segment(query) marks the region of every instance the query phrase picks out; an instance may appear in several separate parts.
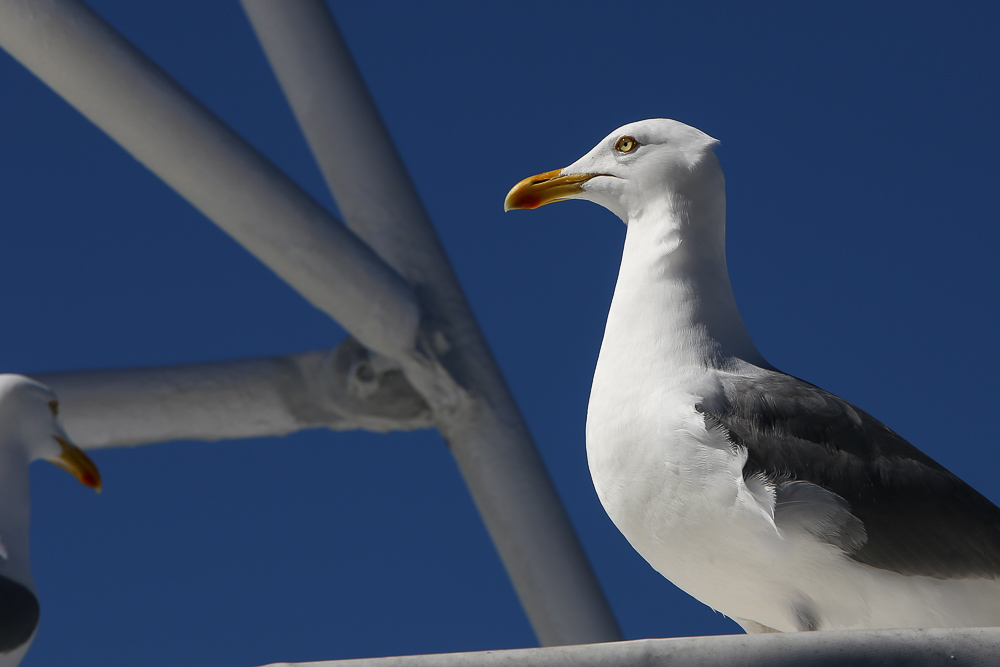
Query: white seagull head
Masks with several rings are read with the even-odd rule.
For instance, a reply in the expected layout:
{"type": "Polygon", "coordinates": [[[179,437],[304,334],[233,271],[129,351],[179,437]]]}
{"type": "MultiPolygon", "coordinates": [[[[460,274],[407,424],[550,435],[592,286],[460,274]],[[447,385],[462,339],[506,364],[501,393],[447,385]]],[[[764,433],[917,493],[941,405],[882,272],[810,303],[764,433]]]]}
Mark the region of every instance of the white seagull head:
{"type": "Polygon", "coordinates": [[[719,142],[698,129],[671,119],[649,119],[624,125],[611,133],[580,159],[565,168],[536,175],[523,180],[513,187],[505,199],[505,209],[532,209],[554,201],[569,199],[584,199],[605,207],[627,223],[640,217],[645,211],[664,203],[663,199],[692,188],[701,189],[706,172],[721,179],[722,174],[712,149],[719,142]]]}
{"type": "Polygon", "coordinates": [[[100,492],[101,486],[100,474],[96,466],[84,452],[71,442],[58,417],[58,401],[54,393],[44,385],[24,376],[3,373],[0,377],[0,446],[14,449],[7,454],[23,458],[25,463],[40,459],[48,461],[68,471],[83,484],[100,492]]]}

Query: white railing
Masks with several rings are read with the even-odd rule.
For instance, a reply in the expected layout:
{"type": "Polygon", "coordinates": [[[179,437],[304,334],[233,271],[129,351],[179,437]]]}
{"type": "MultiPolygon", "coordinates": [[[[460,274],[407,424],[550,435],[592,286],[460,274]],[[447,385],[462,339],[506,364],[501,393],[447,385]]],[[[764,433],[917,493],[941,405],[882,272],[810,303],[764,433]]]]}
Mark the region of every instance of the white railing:
{"type": "Polygon", "coordinates": [[[645,667],[653,665],[695,667],[881,667],[888,665],[903,665],[909,667],[991,667],[1000,664],[1000,628],[974,628],[970,629],[915,629],[840,631],[755,635],[738,635],[644,640],[573,646],[481,652],[410,656],[287,664],[282,667],[474,667],[645,667]]]}

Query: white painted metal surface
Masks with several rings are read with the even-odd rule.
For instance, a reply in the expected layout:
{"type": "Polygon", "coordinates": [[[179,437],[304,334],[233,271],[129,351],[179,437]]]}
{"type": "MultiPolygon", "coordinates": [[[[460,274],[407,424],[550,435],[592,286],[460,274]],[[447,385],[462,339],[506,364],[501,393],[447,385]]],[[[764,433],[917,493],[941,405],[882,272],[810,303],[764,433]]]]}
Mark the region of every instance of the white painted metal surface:
{"type": "Polygon", "coordinates": [[[688,667],[882,667],[889,665],[904,665],[908,667],[993,667],[1000,663],[1000,628],[974,628],[970,629],[916,629],[843,631],[657,639],[560,647],[316,662],[291,664],[282,663],[283,667],[499,667],[651,667],[655,665],[681,665],[688,667]]]}
{"type": "Polygon", "coordinates": [[[425,315],[423,337],[434,349],[444,369],[464,389],[462,401],[441,400],[428,379],[400,359],[411,382],[432,406],[437,426],[447,440],[538,637],[546,645],[615,640],[620,637],[617,625],[528,431],[473,316],[427,214],[347,48],[326,5],[318,0],[300,0],[295,3],[246,0],[242,2],[348,225],[416,288],[425,315]]]}
{"type": "Polygon", "coordinates": [[[54,389],[61,400],[61,419],[77,445],[89,449],[137,445],[175,440],[214,440],[287,434],[308,428],[324,427],[337,430],[362,429],[382,432],[432,427],[430,409],[395,367],[384,359],[375,357],[350,338],[337,349],[277,357],[190,364],[157,368],[140,368],[39,374],[34,377],[54,389]]]}

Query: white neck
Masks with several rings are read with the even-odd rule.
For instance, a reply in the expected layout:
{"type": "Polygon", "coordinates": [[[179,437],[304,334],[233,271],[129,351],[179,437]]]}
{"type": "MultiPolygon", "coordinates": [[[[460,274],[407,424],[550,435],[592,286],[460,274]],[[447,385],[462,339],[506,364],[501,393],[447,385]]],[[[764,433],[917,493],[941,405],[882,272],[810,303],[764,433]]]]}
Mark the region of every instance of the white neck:
{"type": "Polygon", "coordinates": [[[770,367],[753,344],[737,308],[730,283],[725,256],[725,193],[721,169],[713,158],[704,168],[705,173],[691,180],[681,192],[666,193],[649,202],[629,219],[620,272],[608,318],[601,355],[614,354],[613,348],[639,357],[639,363],[657,365],[667,361],[671,367],[721,367],[739,359],[766,368],[770,367]]]}

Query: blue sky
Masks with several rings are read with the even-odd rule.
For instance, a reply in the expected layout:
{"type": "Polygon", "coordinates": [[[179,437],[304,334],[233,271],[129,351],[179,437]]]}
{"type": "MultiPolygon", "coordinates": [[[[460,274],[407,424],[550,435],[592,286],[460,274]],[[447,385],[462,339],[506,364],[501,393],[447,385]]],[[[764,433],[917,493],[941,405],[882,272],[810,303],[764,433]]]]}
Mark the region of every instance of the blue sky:
{"type": "MultiPolygon", "coordinates": [[[[768,5],[585,3],[365,3],[333,9],[421,194],[628,638],[728,633],[739,628],[665,582],[635,554],[606,517],[592,489],[583,448],[588,388],[616,275],[624,228],[612,214],[582,201],[503,215],[502,196],[522,177],[568,165],[618,125],[648,117],[674,117],[716,136],[728,182],[730,270],[741,311],[760,350],[778,367],[840,394],[878,417],[997,502],[997,433],[997,282],[998,72],[995,32],[1000,8],[982,2],[892,9],[861,3],[768,5]]],[[[442,440],[435,432],[387,435],[310,431],[283,438],[213,443],[182,442],[95,453],[106,488],[98,497],[52,466],[33,467],[33,559],[43,610],[42,627],[24,665],[231,665],[530,646],[535,640],[442,440]]],[[[0,328],[0,369],[27,372],[154,365],[290,353],[335,346],[344,333],[4,53],[0,57],[0,328]]],[[[334,206],[238,4],[100,0],[93,7],[324,204],[334,206]]]]}

